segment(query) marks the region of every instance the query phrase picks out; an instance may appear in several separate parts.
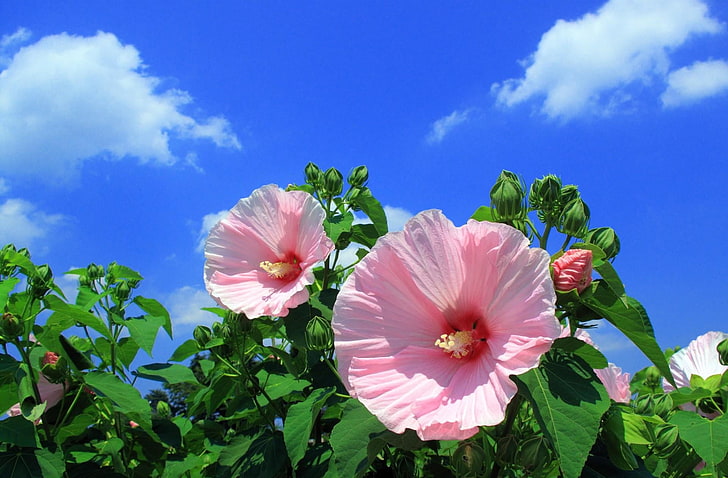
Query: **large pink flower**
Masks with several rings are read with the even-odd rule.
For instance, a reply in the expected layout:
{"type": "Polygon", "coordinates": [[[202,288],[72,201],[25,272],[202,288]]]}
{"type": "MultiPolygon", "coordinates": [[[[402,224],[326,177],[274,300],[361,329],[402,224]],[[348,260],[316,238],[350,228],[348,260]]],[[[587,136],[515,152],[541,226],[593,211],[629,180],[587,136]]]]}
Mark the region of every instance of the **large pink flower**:
{"type": "Polygon", "coordinates": [[[268,185],[255,190],[250,197],[241,199],[228,215],[212,228],[205,244],[205,279],[207,290],[219,304],[238,313],[243,313],[251,319],[264,315],[285,316],[289,310],[308,300],[309,294],[306,286],[314,282],[313,268],[333,250],[334,245],[324,232],[323,223],[325,212],[318,202],[309,194],[301,191],[285,191],[274,185],[268,185]]]}
{"type": "Polygon", "coordinates": [[[529,248],[524,234],[507,225],[471,220],[463,227],[455,227],[440,211],[430,210],[418,214],[406,224],[403,231],[391,233],[381,238],[343,285],[335,304],[333,323],[339,368],[344,383],[352,396],[357,398],[392,431],[400,433],[408,428],[415,430],[421,439],[464,439],[476,433],[479,426],[499,424],[504,418],[505,408],[518,389],[508,375],[519,375],[537,366],[541,355],[548,350],[560,331],[554,312],[555,293],[548,269],[549,257],[545,250],[529,248]]]}
{"type": "MultiPolygon", "coordinates": [[[[712,331],[696,338],[686,347],[673,354],[669,362],[670,369],[678,387],[690,387],[690,379],[693,374],[706,379],[711,376],[724,373],[728,368],[720,363],[717,347],[720,342],[728,337],[727,333],[712,331]]],[[[668,392],[675,389],[665,380],[662,387],[668,392]]]]}
{"type": "MultiPolygon", "coordinates": [[[[38,383],[37,384],[41,400],[46,402],[46,410],[48,410],[60,402],[64,395],[64,384],[56,384],[49,382],[47,378],[43,374],[39,374],[38,383]]],[[[13,405],[7,412],[9,416],[16,416],[21,415],[20,403],[13,405]]]]}
{"type": "Polygon", "coordinates": [[[610,398],[616,402],[629,403],[631,399],[630,380],[630,373],[622,372],[621,368],[610,362],[607,367],[602,369],[594,369],[594,371],[606,389],[610,398]]]}

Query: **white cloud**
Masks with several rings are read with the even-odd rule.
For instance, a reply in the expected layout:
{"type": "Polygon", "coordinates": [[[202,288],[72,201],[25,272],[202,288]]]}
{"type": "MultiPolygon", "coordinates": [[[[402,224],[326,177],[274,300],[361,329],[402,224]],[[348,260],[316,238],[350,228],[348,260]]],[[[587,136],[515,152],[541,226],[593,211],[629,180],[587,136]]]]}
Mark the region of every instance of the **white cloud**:
{"type": "Polygon", "coordinates": [[[163,164],[174,164],[178,159],[169,147],[170,138],[210,140],[218,146],[240,149],[240,144],[225,118],[219,117],[197,120],[182,113],[181,108],[193,101],[188,93],[174,89],[159,91],[160,79],[146,74],[139,52],[132,45],[123,45],[113,34],[100,32],[91,38],[63,34],[48,36],[18,51],[0,75],[0,171],[43,176],[51,180],[67,180],[75,177],[83,160],[100,155],[111,158],[138,157],[142,162],[151,161],[163,164]]]}
{"type": "Polygon", "coordinates": [[[714,61],[696,62],[690,66],[681,68],[670,73],[667,79],[668,87],[661,97],[664,107],[674,107],[692,103],[728,90],[728,62],[720,60],[712,60],[714,61]]]}
{"type": "Polygon", "coordinates": [[[445,137],[454,129],[468,120],[471,112],[471,110],[458,111],[456,110],[449,115],[441,118],[432,123],[430,130],[426,138],[427,144],[438,144],[442,142],[445,137]]]}
{"type": "Polygon", "coordinates": [[[524,63],[526,70],[522,78],[508,80],[492,86],[492,92],[496,94],[498,104],[510,107],[534,98],[545,97],[540,111],[552,118],[568,119],[587,113],[607,114],[630,98],[628,87],[638,85],[648,85],[656,79],[663,80],[669,69],[669,53],[697,34],[714,34],[723,30],[723,25],[709,16],[708,7],[700,0],[609,0],[595,13],[589,13],[574,21],[558,20],[552,28],[543,35],[536,50],[524,63]]]}
{"type": "Polygon", "coordinates": [[[17,248],[25,247],[34,252],[42,245],[42,241],[56,228],[63,224],[66,220],[65,216],[58,214],[48,214],[39,210],[31,203],[22,199],[12,198],[0,203],[0,239],[0,246],[9,243],[14,243],[17,248]]]}
{"type": "Polygon", "coordinates": [[[196,250],[198,252],[204,252],[205,242],[210,231],[212,227],[225,217],[229,212],[229,210],[223,210],[216,213],[211,213],[204,216],[202,220],[202,224],[200,229],[198,235],[196,250]]]}
{"type": "Polygon", "coordinates": [[[169,294],[164,301],[165,306],[170,313],[172,323],[176,333],[183,329],[192,328],[198,325],[210,325],[220,318],[210,312],[201,310],[202,307],[216,307],[218,306],[205,290],[199,289],[189,286],[183,286],[169,294]]]}
{"type": "Polygon", "coordinates": [[[13,34],[3,35],[0,39],[0,68],[3,68],[9,64],[11,60],[11,53],[15,48],[29,40],[31,35],[30,31],[21,27],[16,30],[13,34]]]}

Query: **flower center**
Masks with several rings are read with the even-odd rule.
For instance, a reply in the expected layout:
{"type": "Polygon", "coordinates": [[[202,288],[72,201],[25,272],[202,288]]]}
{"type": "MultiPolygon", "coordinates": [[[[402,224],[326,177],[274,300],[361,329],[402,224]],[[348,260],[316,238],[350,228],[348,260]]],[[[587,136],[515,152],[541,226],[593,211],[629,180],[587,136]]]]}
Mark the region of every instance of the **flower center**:
{"type": "Polygon", "coordinates": [[[451,354],[451,357],[458,358],[462,358],[468,355],[472,350],[476,341],[472,330],[467,330],[463,331],[458,331],[448,334],[443,334],[435,342],[435,346],[442,348],[446,352],[451,354]]]}
{"type": "Polygon", "coordinates": [[[267,272],[270,277],[278,279],[283,279],[291,277],[297,274],[302,270],[295,259],[291,262],[282,261],[273,263],[268,261],[264,261],[259,264],[260,268],[267,272]]]}

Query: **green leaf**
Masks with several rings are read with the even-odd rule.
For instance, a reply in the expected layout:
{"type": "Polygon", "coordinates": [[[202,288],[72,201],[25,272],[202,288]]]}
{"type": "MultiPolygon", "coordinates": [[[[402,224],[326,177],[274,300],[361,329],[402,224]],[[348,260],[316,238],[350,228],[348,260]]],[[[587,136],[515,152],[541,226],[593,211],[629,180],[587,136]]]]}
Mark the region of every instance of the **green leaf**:
{"type": "Polygon", "coordinates": [[[192,383],[197,384],[199,383],[195,377],[193,372],[189,367],[178,364],[157,363],[140,366],[134,374],[145,379],[157,381],[169,384],[186,383],[192,383]]]}
{"type": "Polygon", "coordinates": [[[497,222],[496,218],[494,217],[493,212],[491,208],[486,206],[480,206],[473,214],[470,218],[479,221],[497,222]]]}
{"type": "Polygon", "coordinates": [[[353,214],[349,211],[344,214],[340,214],[327,219],[323,223],[324,229],[327,235],[331,240],[332,242],[336,243],[342,233],[346,233],[350,232],[354,218],[353,214]]]}
{"type": "Polygon", "coordinates": [[[38,449],[34,451],[35,458],[41,469],[43,478],[62,478],[66,470],[63,453],[59,450],[55,453],[53,453],[47,449],[38,449]]]}
{"type": "Polygon", "coordinates": [[[86,385],[87,385],[101,395],[109,398],[114,404],[119,411],[125,414],[144,428],[148,430],[152,429],[151,416],[151,409],[149,403],[141,397],[140,392],[132,386],[123,382],[115,375],[108,373],[95,371],[87,373],[84,377],[86,385]]]}
{"type": "MultiPolygon", "coordinates": [[[[44,298],[45,305],[54,312],[48,319],[45,327],[50,327],[59,333],[79,323],[89,327],[108,339],[113,340],[110,332],[104,323],[95,315],[76,305],[68,304],[58,297],[54,295],[49,295],[44,298]]],[[[48,347],[50,345],[44,344],[48,347]]]]}
{"type": "Polygon", "coordinates": [[[280,458],[285,457],[285,446],[280,432],[264,430],[252,437],[244,435],[235,437],[228,446],[221,451],[219,461],[221,465],[231,468],[231,476],[238,477],[245,477],[270,478],[277,477],[287,464],[287,461],[280,458]]]}
{"type": "Polygon", "coordinates": [[[186,456],[183,460],[177,460],[173,458],[167,458],[165,461],[165,467],[161,478],[177,478],[187,476],[203,476],[200,472],[202,467],[205,463],[203,457],[192,454],[186,456]]]}
{"type": "Polygon", "coordinates": [[[165,318],[151,315],[130,318],[122,322],[129,331],[130,335],[139,346],[141,348],[151,356],[153,347],[156,339],[159,328],[163,326],[165,322],[165,318]]]}
{"type": "Polygon", "coordinates": [[[292,466],[295,468],[298,463],[304,455],[308,446],[308,442],[314,422],[326,400],[335,392],[335,388],[315,389],[308,398],[302,402],[290,406],[285,420],[284,433],[284,437],[285,443],[292,466]]]}
{"type": "Polygon", "coordinates": [[[379,201],[375,199],[368,188],[364,188],[356,198],[356,203],[361,209],[371,220],[379,236],[385,235],[388,231],[387,219],[385,212],[379,201]]]}
{"type": "Polygon", "coordinates": [[[200,350],[197,341],[193,339],[188,339],[175,349],[172,356],[169,359],[169,361],[179,362],[183,361],[192,356],[200,350]]]}
{"type": "Polygon", "coordinates": [[[167,419],[153,419],[153,430],[162,441],[167,445],[176,448],[182,448],[182,436],[181,431],[175,423],[167,419]]]}
{"type": "Polygon", "coordinates": [[[352,234],[350,238],[351,241],[365,246],[369,248],[373,247],[380,235],[374,225],[370,223],[366,223],[362,224],[354,224],[352,227],[352,234]]]}
{"type": "Polygon", "coordinates": [[[41,446],[36,430],[35,425],[30,421],[19,415],[19,416],[10,417],[0,421],[0,443],[4,443],[13,444],[19,447],[36,448],[40,448],[41,446]]]}
{"type": "Polygon", "coordinates": [[[286,396],[292,393],[302,391],[307,387],[311,385],[310,381],[296,378],[288,374],[270,373],[264,369],[256,373],[256,377],[259,381],[260,386],[264,388],[269,397],[273,400],[286,396]]]}
{"type": "Polygon", "coordinates": [[[45,449],[23,449],[21,450],[14,450],[0,453],[0,476],[7,478],[61,478],[65,471],[65,467],[62,453],[53,453],[45,449]]]}
{"type": "Polygon", "coordinates": [[[599,283],[594,287],[585,291],[581,298],[583,304],[603,316],[635,344],[652,362],[666,379],[674,385],[674,379],[664,354],[657,342],[654,335],[654,330],[645,309],[637,300],[626,296],[618,297],[614,295],[611,289],[599,283]]]}
{"type": "Polygon", "coordinates": [[[366,471],[371,463],[368,456],[367,450],[370,441],[387,428],[357,400],[351,399],[345,403],[342,419],[333,429],[331,434],[330,443],[334,451],[334,467],[340,477],[361,477],[366,471]]]}
{"type": "Polygon", "coordinates": [[[702,417],[694,412],[677,411],[668,421],[678,426],[680,438],[693,447],[696,452],[706,463],[707,468],[712,472],[712,476],[717,476],[716,466],[723,461],[728,453],[728,415],[723,415],[713,420],[702,417]]]}
{"type": "Polygon", "coordinates": [[[0,282],[0,309],[3,309],[7,302],[8,297],[10,293],[14,288],[20,281],[20,279],[13,277],[14,278],[9,278],[0,282]]]}
{"type": "MultiPolygon", "coordinates": [[[[59,335],[59,341],[62,347],[64,355],[68,358],[69,362],[79,371],[94,368],[94,364],[82,353],[72,345],[70,341],[64,335],[59,335]]],[[[105,340],[107,339],[101,338],[99,338],[105,340]]]]}
{"type": "Polygon", "coordinates": [[[140,281],[144,278],[136,271],[128,267],[114,263],[108,265],[107,271],[117,279],[128,279],[140,281]]]}
{"type": "Polygon", "coordinates": [[[151,316],[163,319],[162,323],[165,330],[170,338],[173,338],[172,326],[169,313],[163,305],[156,300],[140,296],[136,296],[133,301],[136,304],[144,311],[151,316]]]}
{"type": "Polygon", "coordinates": [[[559,460],[561,470],[566,478],[575,478],[579,476],[598,434],[601,417],[609,409],[610,401],[606,390],[587,363],[577,356],[552,351],[544,355],[540,366],[519,376],[512,376],[520,391],[532,404],[536,419],[550,440],[559,460]]]}
{"type": "Polygon", "coordinates": [[[581,340],[574,337],[565,337],[554,340],[553,348],[564,350],[580,357],[593,369],[600,369],[608,367],[608,362],[605,356],[594,347],[581,340]]]}

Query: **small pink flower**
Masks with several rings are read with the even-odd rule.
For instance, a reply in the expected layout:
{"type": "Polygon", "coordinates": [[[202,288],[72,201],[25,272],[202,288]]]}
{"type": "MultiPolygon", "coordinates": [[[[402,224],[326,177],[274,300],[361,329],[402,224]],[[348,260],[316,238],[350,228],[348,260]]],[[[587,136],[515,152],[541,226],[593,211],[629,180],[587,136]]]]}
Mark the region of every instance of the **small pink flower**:
{"type": "Polygon", "coordinates": [[[350,394],[362,402],[383,424],[396,433],[413,428],[422,440],[440,439],[461,440],[474,435],[480,426],[496,425],[503,420],[506,407],[518,390],[510,377],[535,368],[561,330],[554,314],[555,293],[548,269],[548,254],[542,249],[529,248],[527,239],[518,230],[503,224],[472,221],[457,228],[439,211],[431,210],[420,213],[406,223],[403,231],[390,233],[381,238],[345,282],[335,304],[333,322],[339,371],[350,394]]]}
{"type": "MultiPolygon", "coordinates": [[[[720,363],[717,348],[718,344],[728,337],[727,333],[712,331],[695,338],[687,347],[676,351],[670,359],[669,366],[678,388],[685,387],[690,387],[690,377],[696,375],[706,379],[714,375],[723,374],[728,368],[720,363]]],[[[663,389],[667,392],[673,392],[674,388],[668,381],[663,381],[663,389]]],[[[697,409],[691,404],[685,404],[680,407],[691,412],[697,409]]],[[[710,418],[715,418],[718,414],[699,411],[701,415],[710,418]]]]}
{"type": "Polygon", "coordinates": [[[554,284],[556,290],[565,292],[570,290],[575,289],[580,293],[590,285],[592,281],[592,259],[593,255],[591,250],[581,249],[570,249],[553,262],[554,284]]]}
{"type": "Polygon", "coordinates": [[[41,361],[41,366],[48,365],[54,365],[58,362],[59,358],[59,357],[56,353],[49,351],[44,354],[44,355],[41,361]]]}
{"type": "Polygon", "coordinates": [[[630,382],[630,374],[623,372],[621,368],[610,362],[607,368],[599,369],[594,370],[597,376],[605,387],[610,398],[616,402],[629,403],[631,399],[630,382]]]}
{"type": "Polygon", "coordinates": [[[132,420],[130,421],[129,422],[129,426],[132,428],[136,428],[140,425],[138,423],[132,420]]]}
{"type": "Polygon", "coordinates": [[[205,250],[206,261],[204,274],[207,290],[219,304],[238,313],[243,313],[250,319],[266,315],[285,316],[289,310],[307,301],[309,296],[306,286],[314,282],[313,268],[333,250],[334,246],[322,227],[326,212],[311,195],[302,191],[285,191],[274,185],[268,185],[255,190],[250,197],[241,199],[228,215],[213,227],[206,241],[205,250]]]}
{"type": "MultiPolygon", "coordinates": [[[[46,402],[46,410],[51,408],[61,401],[65,393],[64,386],[63,384],[55,384],[50,382],[41,374],[39,374],[38,383],[37,385],[39,390],[41,401],[46,402]]],[[[9,416],[16,416],[21,415],[20,403],[16,404],[7,412],[9,416]]]]}

